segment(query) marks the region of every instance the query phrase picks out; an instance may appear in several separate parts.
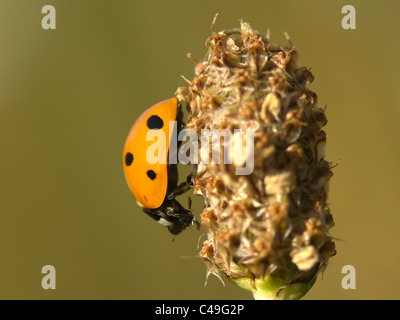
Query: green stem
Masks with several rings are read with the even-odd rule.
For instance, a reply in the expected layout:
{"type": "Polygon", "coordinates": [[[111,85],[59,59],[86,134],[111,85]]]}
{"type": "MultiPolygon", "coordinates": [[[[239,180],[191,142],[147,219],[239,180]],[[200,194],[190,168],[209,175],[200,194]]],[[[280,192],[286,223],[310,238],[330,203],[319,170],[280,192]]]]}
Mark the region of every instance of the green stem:
{"type": "Polygon", "coordinates": [[[234,279],[229,279],[234,283],[240,287],[247,290],[251,291],[255,300],[297,300],[303,297],[313,285],[315,281],[315,278],[308,282],[299,282],[289,283],[281,278],[267,276],[263,279],[256,279],[254,280],[246,277],[234,279]]]}

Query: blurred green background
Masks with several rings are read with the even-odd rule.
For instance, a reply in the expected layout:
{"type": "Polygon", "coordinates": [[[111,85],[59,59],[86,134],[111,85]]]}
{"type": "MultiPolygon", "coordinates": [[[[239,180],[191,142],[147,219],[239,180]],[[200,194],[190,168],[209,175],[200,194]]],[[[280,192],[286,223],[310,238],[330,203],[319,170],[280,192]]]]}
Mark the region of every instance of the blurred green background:
{"type": "Polygon", "coordinates": [[[330,204],[336,224],[331,233],[337,239],[337,255],[304,299],[399,299],[400,181],[400,106],[396,97],[399,89],[400,21],[398,17],[400,3],[396,1],[335,1],[307,0],[280,1],[262,0],[186,1],[0,0],[0,299],[252,299],[251,294],[227,282],[225,288],[218,279],[211,275],[205,287],[206,267],[197,256],[200,231],[192,229],[178,236],[173,244],[169,232],[141,212],[125,182],[121,162],[121,152],[128,131],[139,114],[154,103],[173,96],[177,87],[187,85],[180,76],[193,77],[193,63],[185,57],[189,51],[200,60],[206,52],[204,44],[210,33],[210,25],[215,13],[219,13],[215,31],[239,26],[239,19],[245,20],[262,33],[270,29],[273,43],[286,44],[283,32],[287,31],[300,52],[300,64],[311,68],[316,79],[310,88],[318,94],[320,107],[327,105],[328,160],[338,164],[331,181],[330,204]],[[342,6],[353,4],[357,11],[357,30],[342,30],[342,6]],[[341,288],[342,266],[351,264],[356,268],[356,290],[345,290],[341,288]],[[56,30],[43,30],[41,7],[51,3],[56,9],[56,30]],[[48,263],[56,268],[56,290],[43,290],[41,268],[48,263]]]}

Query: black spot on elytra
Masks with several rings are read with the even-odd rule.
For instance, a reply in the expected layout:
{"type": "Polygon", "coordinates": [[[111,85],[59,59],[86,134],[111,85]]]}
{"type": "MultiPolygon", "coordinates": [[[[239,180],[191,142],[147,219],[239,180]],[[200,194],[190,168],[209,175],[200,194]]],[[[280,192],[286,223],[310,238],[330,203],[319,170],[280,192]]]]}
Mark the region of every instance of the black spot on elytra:
{"type": "Polygon", "coordinates": [[[147,119],[147,125],[149,129],[160,129],[162,128],[164,124],[162,119],[158,116],[157,115],[153,115],[147,119]]]}
{"type": "Polygon", "coordinates": [[[134,159],[133,154],[129,152],[127,152],[125,156],[125,164],[128,166],[130,166],[132,163],[134,159]]]}
{"type": "Polygon", "coordinates": [[[152,180],[154,180],[156,177],[156,173],[152,170],[148,170],[147,172],[147,176],[152,180]]]}

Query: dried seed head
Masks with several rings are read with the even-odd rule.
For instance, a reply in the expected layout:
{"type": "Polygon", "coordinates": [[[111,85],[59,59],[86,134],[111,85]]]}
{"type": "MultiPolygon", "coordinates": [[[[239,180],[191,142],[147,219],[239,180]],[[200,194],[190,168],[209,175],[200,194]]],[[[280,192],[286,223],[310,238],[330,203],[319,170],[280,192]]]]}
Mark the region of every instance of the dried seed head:
{"type": "MultiPolygon", "coordinates": [[[[186,102],[191,111],[186,126],[199,133],[204,129],[230,130],[234,142],[241,139],[242,143],[234,144],[231,163],[201,163],[193,168],[198,172],[195,178],[195,193],[205,198],[205,206],[200,220],[208,235],[199,256],[207,263],[208,272],[219,276],[223,274],[240,286],[252,291],[255,298],[284,299],[300,298],[311,287],[319,273],[335,253],[335,246],[328,232],[333,225],[333,220],[327,205],[327,186],[332,175],[330,163],[325,160],[326,134],[320,129],[327,123],[324,111],[317,106],[317,95],[308,89],[314,78],[308,68],[298,67],[298,53],[294,47],[284,48],[270,42],[270,38],[261,35],[252,29],[248,23],[241,22],[241,28],[214,33],[206,41],[209,53],[204,61],[196,61],[196,75],[187,88],[179,88],[177,94],[179,99],[186,102]],[[253,157],[253,170],[247,174],[238,175],[236,169],[243,169],[250,159],[240,161],[248,151],[253,157]],[[246,144],[246,137],[251,136],[246,130],[251,128],[253,133],[251,144],[246,144]],[[235,129],[242,129],[239,136],[235,129]]],[[[213,150],[199,143],[199,154],[211,154],[213,150]]],[[[221,148],[220,160],[224,160],[225,149],[221,148]]]]}

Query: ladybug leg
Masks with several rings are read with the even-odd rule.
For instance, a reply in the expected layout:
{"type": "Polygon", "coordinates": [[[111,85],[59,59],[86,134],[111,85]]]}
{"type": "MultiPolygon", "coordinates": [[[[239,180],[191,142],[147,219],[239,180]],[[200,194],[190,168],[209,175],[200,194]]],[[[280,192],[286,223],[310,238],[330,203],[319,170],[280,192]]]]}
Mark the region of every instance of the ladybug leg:
{"type": "Polygon", "coordinates": [[[177,196],[182,194],[186,192],[191,188],[194,186],[192,175],[188,175],[188,176],[185,182],[183,182],[178,186],[168,195],[167,199],[170,200],[171,200],[177,196]]]}
{"type": "MultiPolygon", "coordinates": [[[[193,217],[192,223],[196,224],[197,231],[198,230],[200,229],[200,225],[199,221],[195,218],[193,217]]],[[[192,212],[191,208],[192,204],[192,200],[189,196],[188,199],[188,210],[192,212]]]]}

